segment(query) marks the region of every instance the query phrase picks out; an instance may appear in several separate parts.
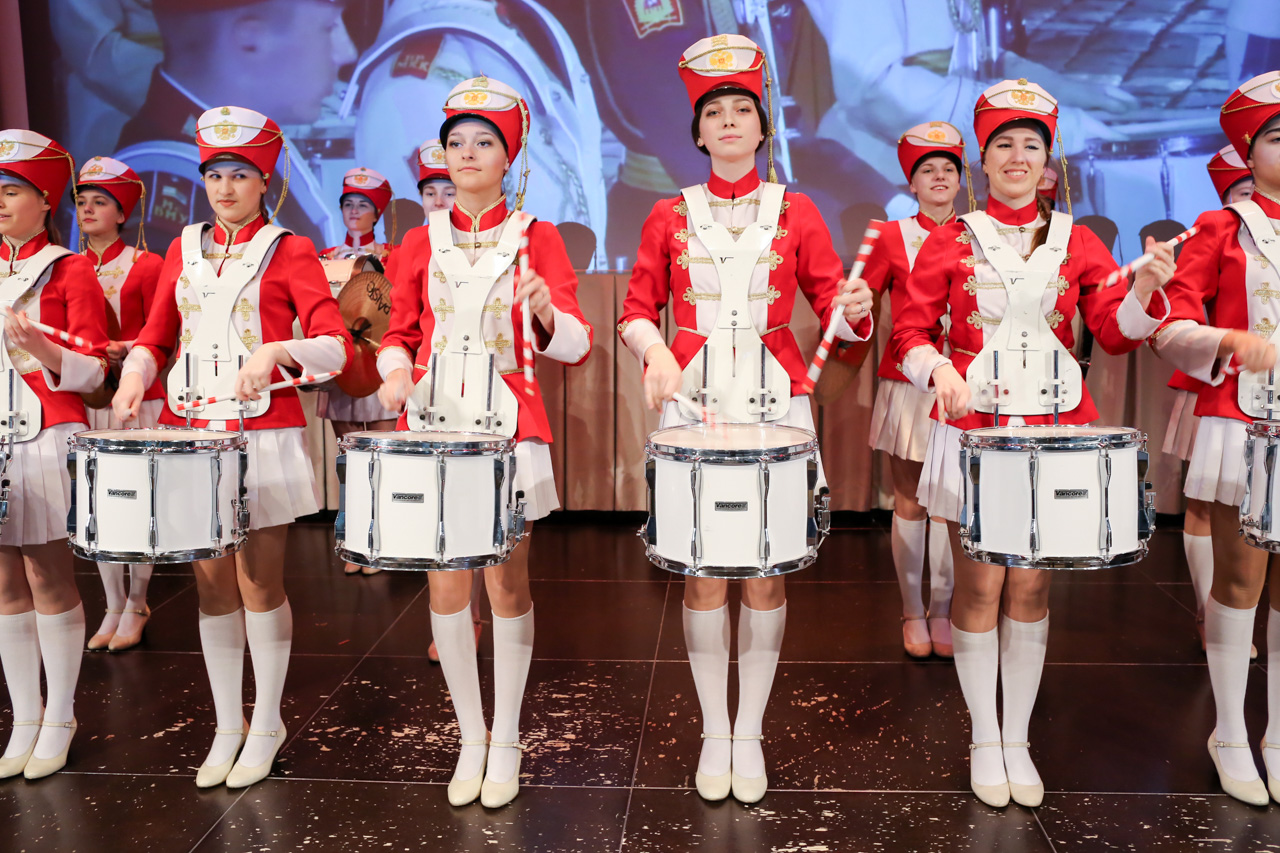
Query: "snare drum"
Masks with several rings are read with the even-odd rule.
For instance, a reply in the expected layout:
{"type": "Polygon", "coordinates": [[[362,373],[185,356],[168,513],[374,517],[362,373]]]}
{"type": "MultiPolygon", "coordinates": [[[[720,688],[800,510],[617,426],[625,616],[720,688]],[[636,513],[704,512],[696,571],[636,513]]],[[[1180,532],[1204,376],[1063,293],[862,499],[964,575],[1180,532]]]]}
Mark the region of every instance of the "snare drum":
{"type": "Polygon", "coordinates": [[[354,432],[339,441],[340,508],[336,525],[336,553],[349,563],[385,569],[446,570],[480,568],[505,563],[525,533],[523,493],[515,491],[515,440],[489,433],[403,432],[354,432]]]}
{"type": "Polygon", "coordinates": [[[1136,429],[1074,426],[1021,426],[972,429],[961,436],[960,462],[964,481],[964,499],[960,519],[960,534],[966,553],[975,560],[999,565],[1046,569],[1095,569],[1133,564],[1144,558],[1154,526],[1154,492],[1145,480],[1148,467],[1145,435],[1136,429]]]}
{"type": "Polygon", "coordinates": [[[1280,526],[1275,517],[1280,497],[1280,478],[1276,474],[1277,453],[1280,446],[1280,420],[1259,420],[1246,425],[1245,461],[1246,465],[1245,493],[1240,508],[1240,533],[1248,544],[1273,552],[1280,552],[1280,526]]]}
{"type": "Polygon", "coordinates": [[[823,487],[814,498],[818,479],[817,440],[814,432],[796,427],[755,423],[709,426],[698,424],[655,430],[646,443],[646,477],[649,489],[649,520],[639,533],[646,543],[646,555],[656,566],[685,575],[742,579],[774,576],[805,568],[815,561],[819,545],[829,529],[829,499],[823,487]]]}
{"type": "Polygon", "coordinates": [[[236,433],[212,429],[158,428],[85,431],[75,434],[68,443],[72,501],[67,530],[73,552],[90,561],[130,563],[177,563],[218,558],[237,551],[244,543],[249,524],[244,482],[247,469],[246,438],[236,433]]]}

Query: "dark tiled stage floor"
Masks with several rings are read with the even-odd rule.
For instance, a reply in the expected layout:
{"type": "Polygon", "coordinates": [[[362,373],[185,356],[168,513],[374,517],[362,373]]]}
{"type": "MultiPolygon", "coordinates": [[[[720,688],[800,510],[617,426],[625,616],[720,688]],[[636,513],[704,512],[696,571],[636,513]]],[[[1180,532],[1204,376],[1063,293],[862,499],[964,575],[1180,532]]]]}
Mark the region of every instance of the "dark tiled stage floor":
{"type": "MultiPolygon", "coordinates": [[[[0,850],[9,851],[544,851],[779,851],[1093,851],[1280,850],[1280,806],[1254,810],[1220,794],[1203,744],[1212,724],[1212,697],[1203,657],[1193,637],[1192,600],[1176,530],[1158,533],[1151,557],[1134,568],[1057,577],[1048,663],[1031,733],[1034,754],[1049,791],[1041,809],[988,810],[967,791],[967,720],[957,680],[948,661],[910,662],[901,654],[898,596],[883,522],[835,533],[817,566],[789,580],[790,620],[766,728],[772,792],[757,807],[703,803],[690,787],[700,741],[695,699],[680,632],[680,581],[646,564],[632,524],[577,520],[540,524],[532,549],[538,635],[525,710],[524,788],[512,807],[451,809],[444,800],[456,733],[440,671],[425,660],[429,636],[425,577],[408,573],[346,579],[331,554],[331,529],[299,524],[291,534],[289,583],[297,630],[284,714],[290,737],[271,779],[245,792],[197,791],[192,778],[212,734],[213,716],[195,628],[196,594],[188,570],[171,568],[153,580],[153,619],[144,647],[122,655],[90,654],[85,660],[77,706],[81,726],[67,770],[39,783],[0,782],[0,850]]],[[[1265,725],[1265,673],[1257,665],[1250,684],[1249,723],[1256,741],[1265,725]]],[[[79,578],[92,630],[104,606],[96,574],[84,563],[79,578]]],[[[487,629],[481,656],[492,653],[487,629]]]]}

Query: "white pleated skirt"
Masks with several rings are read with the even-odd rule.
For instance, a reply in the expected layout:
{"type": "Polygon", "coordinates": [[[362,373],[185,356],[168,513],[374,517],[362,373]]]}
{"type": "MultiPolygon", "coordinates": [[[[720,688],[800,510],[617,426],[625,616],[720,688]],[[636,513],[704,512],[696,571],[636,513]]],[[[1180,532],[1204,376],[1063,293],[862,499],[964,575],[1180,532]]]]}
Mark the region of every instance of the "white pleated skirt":
{"type": "Polygon", "coordinates": [[[1163,453],[1184,461],[1190,460],[1199,425],[1199,419],[1194,413],[1199,393],[1180,389],[1176,393],[1175,399],[1162,448],[1163,453]]]}
{"type": "MultiPolygon", "coordinates": [[[[930,516],[942,517],[951,522],[959,522],[964,495],[964,483],[960,466],[960,438],[964,431],[948,424],[944,425],[932,420],[933,426],[916,495],[918,502],[927,509],[930,516]]],[[[1011,426],[1025,426],[1025,419],[1015,416],[1004,421],[1002,425],[1011,426]]]]}
{"type": "Polygon", "coordinates": [[[880,379],[870,424],[869,443],[872,448],[909,461],[922,462],[925,458],[934,421],[931,416],[936,400],[935,392],[922,392],[910,382],[880,379]]]}
{"type": "Polygon", "coordinates": [[[307,454],[301,427],[272,429],[246,430],[247,448],[246,490],[250,516],[250,529],[254,530],[291,523],[299,517],[319,512],[315,496],[313,466],[307,454]]]}
{"type": "Polygon", "coordinates": [[[336,387],[329,389],[317,391],[317,415],[325,419],[358,423],[368,423],[384,420],[394,421],[399,417],[399,413],[387,411],[379,402],[377,393],[358,398],[350,396],[336,387]]]}
{"type": "Polygon", "coordinates": [[[140,406],[136,420],[127,424],[122,423],[115,415],[112,407],[101,409],[86,408],[88,419],[88,430],[113,430],[131,428],[156,428],[159,423],[159,417],[165,403],[164,399],[144,400],[140,406]]]}
{"type": "Polygon", "coordinates": [[[68,439],[86,428],[82,423],[63,423],[44,429],[32,440],[15,444],[6,475],[10,483],[9,503],[7,520],[0,529],[0,545],[9,546],[39,545],[67,538],[67,521],[71,498],[70,474],[67,467],[68,439]]]}
{"type": "Polygon", "coordinates": [[[1245,441],[1247,423],[1233,418],[1201,417],[1189,461],[1184,493],[1188,498],[1206,501],[1214,501],[1238,507],[1243,499],[1246,481],[1245,441]]]}
{"type": "Polygon", "coordinates": [[[515,453],[516,466],[515,489],[525,492],[525,520],[532,521],[545,517],[560,506],[556,490],[552,462],[548,443],[536,438],[521,441],[516,444],[515,453]]]}

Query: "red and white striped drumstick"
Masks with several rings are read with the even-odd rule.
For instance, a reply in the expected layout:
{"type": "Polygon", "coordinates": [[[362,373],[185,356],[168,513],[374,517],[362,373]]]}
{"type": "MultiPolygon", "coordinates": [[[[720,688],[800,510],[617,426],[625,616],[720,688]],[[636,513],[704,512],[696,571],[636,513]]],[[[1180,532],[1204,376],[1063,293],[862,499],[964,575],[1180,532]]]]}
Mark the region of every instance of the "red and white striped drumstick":
{"type": "Polygon", "coordinates": [[[715,416],[705,407],[686,396],[677,392],[672,395],[673,399],[677,402],[686,406],[695,412],[699,413],[702,423],[715,426],[715,416]]]}
{"type": "MultiPolygon", "coordinates": [[[[1103,282],[1101,287],[1105,288],[1127,279],[1130,274],[1148,265],[1154,258],[1154,253],[1147,252],[1128,264],[1121,267],[1110,274],[1103,282]]],[[[1198,233],[1198,227],[1195,225],[1167,242],[1166,246],[1175,247],[1198,233]]]]}
{"type": "MultiPolygon", "coordinates": [[[[80,348],[91,349],[94,345],[77,335],[73,335],[28,317],[27,321],[31,326],[48,335],[56,337],[64,342],[80,348]]],[[[11,307],[7,309],[10,316],[16,316],[11,307]]]]}
{"type": "MultiPolygon", "coordinates": [[[[522,355],[525,386],[525,393],[531,396],[534,394],[534,369],[532,343],[533,337],[532,321],[528,297],[522,299],[522,334],[523,338],[522,355]]],[[[518,253],[519,269],[521,281],[529,268],[529,246],[528,227],[533,217],[527,217],[523,225],[518,253]]]]}
{"type": "MultiPolygon", "coordinates": [[[[340,375],[343,371],[334,371],[325,373],[303,376],[270,384],[262,388],[260,392],[274,391],[297,386],[323,382],[340,375]]],[[[179,403],[176,407],[176,412],[182,412],[188,409],[196,409],[204,406],[226,401],[231,398],[214,396],[190,403],[179,403]]]]}
{"type": "MultiPolygon", "coordinates": [[[[830,352],[840,320],[843,316],[843,310],[838,310],[833,313],[808,371],[804,387],[805,393],[812,393],[830,352]]],[[[859,279],[880,235],[884,222],[872,219],[865,232],[848,280],[859,279]]]]}

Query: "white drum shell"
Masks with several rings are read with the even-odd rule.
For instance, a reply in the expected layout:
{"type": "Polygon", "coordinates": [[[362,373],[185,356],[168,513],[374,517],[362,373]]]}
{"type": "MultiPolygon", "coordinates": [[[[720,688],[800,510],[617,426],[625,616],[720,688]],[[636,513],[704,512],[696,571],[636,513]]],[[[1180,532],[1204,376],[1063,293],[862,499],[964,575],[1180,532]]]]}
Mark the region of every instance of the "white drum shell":
{"type": "MultiPolygon", "coordinates": [[[[961,451],[965,487],[962,532],[966,551],[972,558],[991,563],[1039,568],[1084,569],[1123,565],[1138,561],[1147,551],[1140,520],[1147,498],[1139,476],[1140,442],[1118,447],[1063,447],[1046,444],[1035,449],[984,446],[961,451]],[[972,468],[975,455],[979,473],[975,502],[972,468]],[[1032,457],[1037,471],[1033,483],[1032,457]],[[1032,548],[1033,519],[1036,541],[1032,548]],[[1105,473],[1109,458],[1110,476],[1105,473]]],[[[1005,431],[1033,436],[1040,427],[1013,427],[1005,431]]],[[[1118,438],[1133,431],[1115,431],[1118,438]]],[[[1097,435],[1097,428],[1081,428],[1097,435]]],[[[1059,434],[1071,428],[1057,427],[1059,434]]]]}
{"type": "Polygon", "coordinates": [[[75,462],[73,521],[69,525],[71,547],[80,556],[97,562],[168,563],[215,558],[235,551],[243,544],[245,532],[239,528],[237,514],[241,474],[243,441],[233,433],[214,430],[107,430],[78,433],[70,450],[75,462]],[[119,436],[122,440],[153,443],[153,452],[107,445],[86,447],[85,441],[109,435],[119,436]],[[228,444],[218,449],[181,449],[184,438],[217,439],[228,444]],[[155,509],[155,544],[151,540],[152,505],[155,509]],[[91,517],[94,522],[94,539],[90,540],[88,527],[91,517]],[[154,486],[149,472],[154,461],[154,486]]]}
{"type": "Polygon", "coordinates": [[[1280,526],[1275,518],[1280,505],[1280,471],[1276,470],[1280,455],[1280,420],[1260,420],[1246,426],[1246,464],[1247,468],[1245,496],[1240,507],[1241,536],[1251,545],[1273,552],[1280,552],[1280,526]]]}

